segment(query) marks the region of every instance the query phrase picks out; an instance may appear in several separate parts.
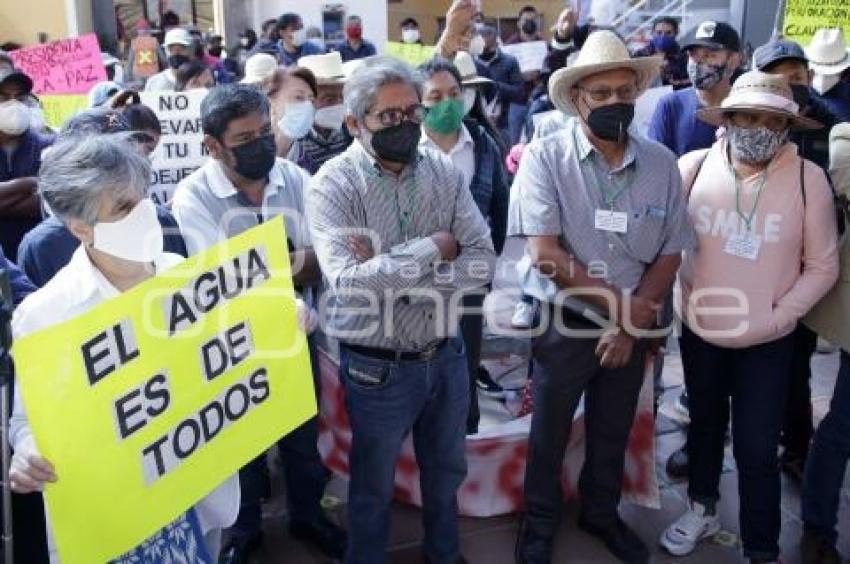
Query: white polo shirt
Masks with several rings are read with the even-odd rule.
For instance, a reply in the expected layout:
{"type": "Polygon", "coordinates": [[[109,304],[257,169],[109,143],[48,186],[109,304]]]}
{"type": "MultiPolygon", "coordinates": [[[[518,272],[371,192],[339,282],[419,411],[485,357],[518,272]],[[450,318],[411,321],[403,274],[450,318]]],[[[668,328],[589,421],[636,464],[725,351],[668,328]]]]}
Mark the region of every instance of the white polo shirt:
{"type": "MultiPolygon", "coordinates": [[[[475,149],[474,142],[465,124],[461,124],[460,134],[457,143],[446,154],[452,162],[462,173],[464,182],[464,188],[469,189],[475,173],[475,149]]],[[[434,143],[428,135],[423,126],[422,136],[420,140],[420,146],[427,146],[443,154],[442,149],[434,143]]]]}

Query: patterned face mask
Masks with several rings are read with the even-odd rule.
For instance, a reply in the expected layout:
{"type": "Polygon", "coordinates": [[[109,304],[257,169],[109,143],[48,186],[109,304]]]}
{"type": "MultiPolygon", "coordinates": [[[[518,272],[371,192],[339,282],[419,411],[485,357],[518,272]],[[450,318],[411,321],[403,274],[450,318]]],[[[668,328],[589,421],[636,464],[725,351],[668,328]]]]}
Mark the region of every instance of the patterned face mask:
{"type": "Polygon", "coordinates": [[[719,83],[723,78],[726,71],[727,65],[713,65],[695,62],[692,59],[688,61],[687,70],[688,75],[691,82],[696,89],[703,90],[709,90],[719,83]]]}
{"type": "Polygon", "coordinates": [[[731,124],[727,125],[727,133],[732,153],[736,159],[748,164],[760,164],[771,160],[788,139],[789,129],[784,129],[780,131],[774,131],[765,127],[743,128],[731,124]]]}

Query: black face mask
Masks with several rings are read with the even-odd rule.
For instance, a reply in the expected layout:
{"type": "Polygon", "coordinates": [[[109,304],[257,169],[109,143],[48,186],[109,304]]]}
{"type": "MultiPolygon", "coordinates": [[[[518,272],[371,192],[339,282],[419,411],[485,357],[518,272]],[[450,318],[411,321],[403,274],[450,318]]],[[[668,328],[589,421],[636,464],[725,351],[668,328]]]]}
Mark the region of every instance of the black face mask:
{"type": "Polygon", "coordinates": [[[371,134],[371,145],[378,158],[391,162],[405,164],[412,163],[418,152],[418,146],[421,134],[421,125],[409,121],[405,121],[398,125],[382,129],[371,134]]]}
{"type": "Polygon", "coordinates": [[[810,90],[807,85],[793,84],[791,86],[794,101],[798,104],[800,113],[808,106],[810,98],[810,90]]]}
{"type": "Polygon", "coordinates": [[[169,55],[167,61],[170,68],[174,69],[178,68],[185,63],[189,62],[189,57],[179,54],[175,54],[173,55],[169,55]]]}
{"type": "Polygon", "coordinates": [[[491,51],[483,51],[479,56],[480,59],[484,61],[488,61],[488,62],[493,59],[496,55],[498,50],[494,49],[491,51]]]}
{"type": "Polygon", "coordinates": [[[611,141],[619,141],[625,138],[628,128],[633,120],[635,107],[634,104],[616,103],[597,108],[591,111],[587,118],[587,123],[593,134],[600,139],[611,141]]]}
{"type": "Polygon", "coordinates": [[[531,20],[525,20],[521,27],[522,32],[528,35],[534,35],[537,30],[537,25],[535,21],[531,20]]]}
{"type": "Polygon", "coordinates": [[[265,178],[275,163],[276,155],[276,147],[274,137],[271,133],[257,138],[247,143],[238,146],[231,149],[236,161],[234,169],[240,176],[252,180],[259,180],[265,178]]]}

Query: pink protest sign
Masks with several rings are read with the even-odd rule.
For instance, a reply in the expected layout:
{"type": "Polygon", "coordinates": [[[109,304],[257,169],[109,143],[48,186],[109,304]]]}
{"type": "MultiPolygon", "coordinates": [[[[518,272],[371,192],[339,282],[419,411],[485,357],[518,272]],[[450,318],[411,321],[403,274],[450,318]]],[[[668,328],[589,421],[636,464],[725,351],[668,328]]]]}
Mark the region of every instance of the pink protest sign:
{"type": "Polygon", "coordinates": [[[20,69],[33,79],[34,92],[38,94],[85,94],[97,83],[107,79],[98,42],[96,35],[92,33],[78,37],[62,39],[41,45],[20,49],[10,53],[16,67],[20,69]]]}

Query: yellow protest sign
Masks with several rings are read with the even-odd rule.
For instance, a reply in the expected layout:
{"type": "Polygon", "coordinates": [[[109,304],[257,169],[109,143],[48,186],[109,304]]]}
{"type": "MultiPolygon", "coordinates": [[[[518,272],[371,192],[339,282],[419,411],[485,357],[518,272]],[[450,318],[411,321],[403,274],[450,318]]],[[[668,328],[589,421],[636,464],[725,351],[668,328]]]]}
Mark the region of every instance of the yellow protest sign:
{"type": "Polygon", "coordinates": [[[59,481],[45,488],[46,501],[60,557],[64,564],[104,562],[131,549],[182,513],[276,441],[316,413],[316,402],[305,335],[297,329],[294,297],[283,220],[270,221],[210,249],[71,320],[19,339],[13,350],[25,405],[40,452],[55,465],[59,481]]]}
{"type": "Polygon", "coordinates": [[[434,55],[434,47],[416,44],[410,44],[398,42],[387,41],[385,45],[385,52],[386,54],[402,60],[413,66],[417,66],[432,59],[434,55]]]}
{"type": "Polygon", "coordinates": [[[846,36],[850,39],[850,3],[846,0],[787,0],[784,16],[783,27],[783,37],[795,41],[805,46],[809,44],[816,30],[823,28],[843,28],[846,36]]]}
{"type": "Polygon", "coordinates": [[[65,121],[80,111],[88,108],[88,99],[87,95],[72,94],[41,95],[40,100],[43,106],[45,121],[48,125],[57,128],[61,128],[65,121]]]}

